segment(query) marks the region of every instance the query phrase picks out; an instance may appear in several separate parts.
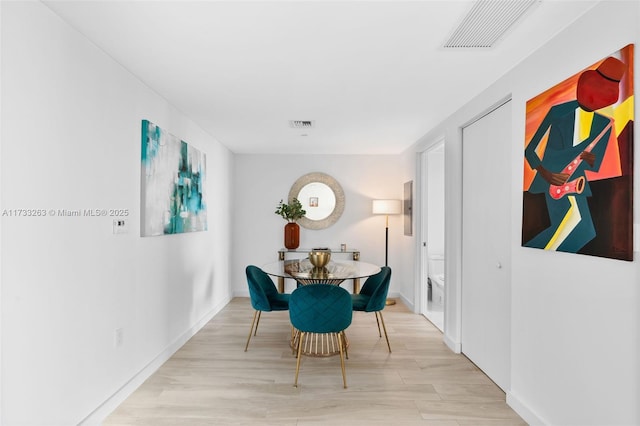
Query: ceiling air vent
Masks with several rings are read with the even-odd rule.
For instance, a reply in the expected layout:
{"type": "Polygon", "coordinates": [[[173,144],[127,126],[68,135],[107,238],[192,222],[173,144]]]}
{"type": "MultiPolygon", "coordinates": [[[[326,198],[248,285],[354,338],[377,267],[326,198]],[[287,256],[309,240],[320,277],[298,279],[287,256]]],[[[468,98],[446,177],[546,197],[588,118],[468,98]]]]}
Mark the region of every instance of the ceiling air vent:
{"type": "Polygon", "coordinates": [[[297,129],[307,129],[314,128],[315,126],[315,121],[311,120],[290,120],[288,125],[292,128],[297,129]]]}
{"type": "Polygon", "coordinates": [[[452,34],[449,39],[444,45],[445,48],[489,48],[493,46],[496,41],[502,37],[509,28],[532,6],[540,0],[501,0],[495,1],[483,0],[475,1],[472,8],[452,34]]]}

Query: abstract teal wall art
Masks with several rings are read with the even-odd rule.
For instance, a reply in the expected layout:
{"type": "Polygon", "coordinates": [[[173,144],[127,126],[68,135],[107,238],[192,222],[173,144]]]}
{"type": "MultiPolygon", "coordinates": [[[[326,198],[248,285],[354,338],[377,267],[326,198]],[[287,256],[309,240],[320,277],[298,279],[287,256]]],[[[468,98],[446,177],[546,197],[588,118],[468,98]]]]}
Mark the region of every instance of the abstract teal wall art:
{"type": "Polygon", "coordinates": [[[154,236],[207,230],[207,211],[205,186],[206,180],[206,155],[148,120],[142,120],[141,185],[141,237],[154,236]]]}

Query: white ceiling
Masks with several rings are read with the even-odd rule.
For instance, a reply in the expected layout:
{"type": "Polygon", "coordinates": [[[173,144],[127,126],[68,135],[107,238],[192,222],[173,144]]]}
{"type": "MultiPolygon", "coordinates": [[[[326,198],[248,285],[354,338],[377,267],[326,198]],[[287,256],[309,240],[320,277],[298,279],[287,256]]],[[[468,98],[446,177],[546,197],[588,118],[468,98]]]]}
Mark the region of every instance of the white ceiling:
{"type": "Polygon", "coordinates": [[[54,1],[44,3],[119,63],[235,153],[396,154],[402,152],[437,124],[491,84],[594,5],[596,1],[547,0],[537,3],[490,49],[445,49],[441,47],[472,6],[473,1],[212,1],[54,1]],[[289,128],[289,120],[315,120],[315,128],[303,130],[289,128]]]}

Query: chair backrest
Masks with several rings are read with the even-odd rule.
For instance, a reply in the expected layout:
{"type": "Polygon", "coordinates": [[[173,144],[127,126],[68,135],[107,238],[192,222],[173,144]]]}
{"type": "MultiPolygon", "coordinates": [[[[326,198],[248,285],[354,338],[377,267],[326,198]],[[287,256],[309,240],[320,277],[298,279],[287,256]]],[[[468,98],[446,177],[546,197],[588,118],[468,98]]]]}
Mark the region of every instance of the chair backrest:
{"type": "Polygon", "coordinates": [[[390,284],[391,270],[388,266],[383,266],[378,274],[372,276],[367,279],[360,292],[360,294],[364,294],[370,296],[370,298],[365,309],[366,312],[372,312],[384,309],[390,284]]]}
{"type": "Polygon", "coordinates": [[[246,267],[246,274],[250,295],[251,303],[254,309],[262,311],[271,311],[270,296],[277,294],[277,289],[269,276],[257,266],[251,265],[246,267]]]}
{"type": "Polygon", "coordinates": [[[295,289],[291,294],[289,305],[289,310],[291,322],[294,327],[303,332],[324,333],[339,332],[346,329],[351,324],[353,307],[351,297],[348,291],[336,285],[328,284],[308,284],[295,289]]]}

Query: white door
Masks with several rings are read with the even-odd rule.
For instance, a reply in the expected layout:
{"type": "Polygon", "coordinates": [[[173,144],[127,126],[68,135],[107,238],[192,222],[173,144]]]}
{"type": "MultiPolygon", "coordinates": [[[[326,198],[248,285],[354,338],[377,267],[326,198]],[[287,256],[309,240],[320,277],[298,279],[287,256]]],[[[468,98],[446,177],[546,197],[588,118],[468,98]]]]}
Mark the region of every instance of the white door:
{"type": "Polygon", "coordinates": [[[509,271],[510,261],[509,250],[510,202],[509,189],[511,184],[510,165],[510,152],[512,143],[518,143],[511,140],[511,102],[508,102],[463,129],[463,174],[462,281],[461,338],[462,352],[491,378],[499,386],[506,391],[510,381],[510,302],[509,271]]]}

